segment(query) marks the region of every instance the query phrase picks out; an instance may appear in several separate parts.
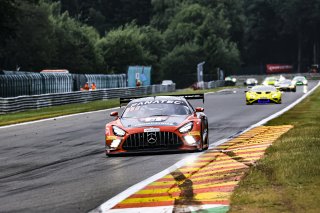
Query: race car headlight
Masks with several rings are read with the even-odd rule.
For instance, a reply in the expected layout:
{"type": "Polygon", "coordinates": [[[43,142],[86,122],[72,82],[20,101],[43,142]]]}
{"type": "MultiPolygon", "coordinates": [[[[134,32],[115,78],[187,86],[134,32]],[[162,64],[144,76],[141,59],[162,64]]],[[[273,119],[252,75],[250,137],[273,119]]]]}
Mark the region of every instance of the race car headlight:
{"type": "Polygon", "coordinates": [[[112,126],[114,134],[117,136],[120,136],[121,137],[125,135],[125,131],[120,128],[116,126],[112,126]]]}
{"type": "Polygon", "coordinates": [[[115,139],[117,140],[113,140],[110,146],[112,148],[117,148],[119,145],[121,141],[120,139],[115,139]]]}
{"type": "Polygon", "coordinates": [[[272,98],[275,98],[279,95],[275,93],[276,94],[272,94],[272,98]]]}
{"type": "Polygon", "coordinates": [[[184,137],[185,141],[190,145],[195,145],[196,143],[196,141],[193,136],[189,135],[185,136],[184,137]]]}
{"type": "Polygon", "coordinates": [[[309,82],[307,80],[303,80],[303,84],[307,84],[309,82]]]}
{"type": "Polygon", "coordinates": [[[255,96],[255,93],[249,93],[249,97],[251,98],[255,98],[256,94],[255,96]]]}
{"type": "Polygon", "coordinates": [[[236,81],[236,78],[232,78],[232,80],[235,84],[236,81]]]}
{"type": "Polygon", "coordinates": [[[193,126],[193,122],[190,122],[186,124],[179,128],[179,132],[182,133],[186,133],[192,130],[193,126]]]}

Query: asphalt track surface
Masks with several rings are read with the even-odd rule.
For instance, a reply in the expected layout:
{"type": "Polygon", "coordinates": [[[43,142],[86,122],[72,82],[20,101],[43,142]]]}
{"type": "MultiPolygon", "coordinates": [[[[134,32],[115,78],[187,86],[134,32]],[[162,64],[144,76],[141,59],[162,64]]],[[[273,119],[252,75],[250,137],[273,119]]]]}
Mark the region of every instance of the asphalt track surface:
{"type": "MultiPolygon", "coordinates": [[[[151,155],[143,155],[108,158],[104,153],[104,124],[112,119],[109,115],[110,111],[106,111],[74,116],[36,123],[0,129],[0,212],[88,212],[129,187],[167,168],[192,153],[182,153],[151,155]]],[[[211,144],[228,137],[277,112],[290,104],[303,95],[303,87],[298,87],[296,93],[283,93],[283,104],[253,105],[245,105],[244,89],[234,89],[206,95],[205,104],[205,111],[209,120],[209,136],[211,144]]],[[[203,106],[201,101],[193,101],[193,106],[203,106]]],[[[309,82],[309,89],[313,88],[317,82],[309,82]]]]}

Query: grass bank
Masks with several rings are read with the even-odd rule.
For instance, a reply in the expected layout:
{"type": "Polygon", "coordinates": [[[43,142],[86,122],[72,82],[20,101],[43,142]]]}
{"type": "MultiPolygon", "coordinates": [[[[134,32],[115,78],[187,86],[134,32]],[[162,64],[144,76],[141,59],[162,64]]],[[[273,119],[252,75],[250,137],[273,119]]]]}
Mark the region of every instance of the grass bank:
{"type": "MultiPolygon", "coordinates": [[[[93,111],[101,110],[120,106],[119,105],[119,99],[112,99],[110,100],[102,100],[85,103],[72,104],[68,104],[59,106],[47,107],[39,109],[33,110],[29,110],[21,112],[11,113],[3,115],[0,115],[0,126],[2,126],[19,123],[49,118],[66,115],[79,113],[93,111]]],[[[218,88],[205,90],[198,90],[186,89],[171,93],[162,93],[157,95],[183,94],[196,94],[209,92],[213,92],[224,89],[229,88],[234,88],[232,87],[222,87],[218,88]]]]}
{"type": "Polygon", "coordinates": [[[287,124],[294,125],[294,128],[277,140],[272,146],[267,149],[266,155],[256,166],[251,168],[234,193],[231,200],[231,208],[229,212],[255,212],[320,212],[320,89],[317,89],[314,93],[298,105],[280,117],[271,121],[266,125],[282,125],[287,124]]]}

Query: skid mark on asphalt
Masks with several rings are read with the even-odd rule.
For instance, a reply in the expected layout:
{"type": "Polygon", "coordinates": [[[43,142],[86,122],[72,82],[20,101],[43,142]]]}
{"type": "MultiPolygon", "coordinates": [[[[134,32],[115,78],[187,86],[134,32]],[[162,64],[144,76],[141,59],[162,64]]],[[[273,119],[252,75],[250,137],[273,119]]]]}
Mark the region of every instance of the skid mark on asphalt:
{"type": "Polygon", "coordinates": [[[160,212],[225,212],[228,210],[229,200],[231,195],[241,178],[251,165],[255,165],[256,161],[263,157],[265,150],[278,138],[294,126],[286,125],[284,126],[263,126],[255,128],[215,148],[208,151],[200,156],[193,162],[188,163],[184,166],[150,184],[141,190],[130,196],[113,207],[109,212],[145,212],[149,211],[160,212]]]}

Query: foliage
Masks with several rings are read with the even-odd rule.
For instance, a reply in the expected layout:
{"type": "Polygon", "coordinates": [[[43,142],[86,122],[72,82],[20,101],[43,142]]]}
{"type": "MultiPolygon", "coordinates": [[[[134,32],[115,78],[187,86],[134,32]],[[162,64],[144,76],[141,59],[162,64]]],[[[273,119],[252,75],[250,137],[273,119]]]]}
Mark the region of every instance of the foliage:
{"type": "MultiPolygon", "coordinates": [[[[267,63],[278,63],[293,64],[302,71],[306,71],[307,66],[313,63],[319,63],[320,49],[320,0],[305,1],[301,0],[220,0],[216,1],[208,0],[110,0],[106,1],[74,0],[2,0],[0,4],[0,69],[9,69],[40,70],[46,68],[66,68],[72,72],[87,73],[126,72],[127,66],[136,64],[153,66],[152,81],[158,83],[165,78],[169,79],[171,75],[167,70],[169,66],[166,62],[173,64],[180,61],[180,57],[167,59],[179,55],[177,51],[184,48],[195,47],[199,54],[193,64],[185,62],[190,65],[195,73],[197,62],[206,61],[204,72],[214,80],[215,70],[219,67],[226,71],[226,75],[237,74],[240,66],[262,66],[267,63]]],[[[191,83],[197,79],[191,79],[186,84],[191,83]]]]}
{"type": "Polygon", "coordinates": [[[162,69],[166,78],[171,79],[175,82],[178,87],[183,88],[191,86],[192,83],[196,82],[196,71],[197,63],[202,60],[204,56],[203,51],[201,47],[195,44],[189,43],[179,46],[175,47],[171,52],[162,59],[162,69]]]}
{"type": "Polygon", "coordinates": [[[74,72],[81,73],[81,72],[88,73],[93,73],[97,71],[102,63],[102,59],[100,55],[96,46],[99,36],[95,29],[91,27],[84,25],[69,17],[68,12],[61,15],[52,17],[52,21],[54,24],[55,45],[57,49],[57,54],[55,58],[54,64],[57,68],[62,67],[74,72]]]}
{"type": "Polygon", "coordinates": [[[239,53],[236,44],[230,41],[230,35],[229,30],[231,26],[229,21],[225,15],[225,9],[223,5],[219,5],[216,9],[209,9],[198,4],[183,4],[180,10],[172,19],[168,28],[164,33],[168,49],[173,51],[173,55],[170,55],[171,59],[163,61],[163,67],[164,72],[169,68],[166,62],[172,63],[173,60],[177,60],[179,64],[181,59],[175,56],[177,50],[186,44],[193,44],[193,46],[197,46],[200,51],[197,57],[198,61],[193,61],[193,65],[189,63],[192,61],[184,62],[190,65],[191,70],[184,75],[191,75],[193,72],[193,78],[185,79],[182,85],[178,83],[178,87],[185,85],[190,85],[196,81],[196,68],[198,63],[202,61],[206,61],[205,69],[213,76],[217,67],[223,67],[230,75],[239,65],[240,61],[239,53]]]}
{"type": "Polygon", "coordinates": [[[142,41],[143,35],[140,30],[136,25],[132,24],[127,25],[111,31],[104,37],[99,41],[97,45],[100,49],[105,62],[109,70],[116,73],[122,73],[126,71],[127,66],[132,65],[146,65],[155,59],[152,56],[142,45],[142,41]]]}

